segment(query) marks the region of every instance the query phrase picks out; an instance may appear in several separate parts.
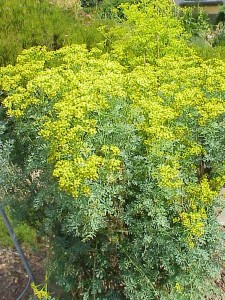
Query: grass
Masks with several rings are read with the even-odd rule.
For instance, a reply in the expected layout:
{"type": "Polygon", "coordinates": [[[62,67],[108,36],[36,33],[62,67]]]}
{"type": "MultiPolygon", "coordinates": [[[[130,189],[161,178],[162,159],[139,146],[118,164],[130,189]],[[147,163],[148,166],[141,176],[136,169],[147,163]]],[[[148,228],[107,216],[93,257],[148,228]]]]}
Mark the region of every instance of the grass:
{"type": "MultiPolygon", "coordinates": [[[[31,249],[36,247],[37,243],[36,240],[37,236],[35,230],[30,227],[27,225],[22,223],[18,224],[14,223],[11,217],[10,216],[9,209],[7,209],[7,215],[11,223],[17,239],[22,244],[27,248],[31,249]]],[[[9,248],[13,247],[13,244],[12,240],[2,219],[0,217],[0,248],[9,248]]]]}
{"type": "Polygon", "coordinates": [[[205,60],[212,59],[219,59],[225,61],[225,45],[219,45],[213,46],[209,43],[200,38],[196,37],[197,38],[193,38],[191,42],[191,46],[195,49],[198,55],[205,60]]]}

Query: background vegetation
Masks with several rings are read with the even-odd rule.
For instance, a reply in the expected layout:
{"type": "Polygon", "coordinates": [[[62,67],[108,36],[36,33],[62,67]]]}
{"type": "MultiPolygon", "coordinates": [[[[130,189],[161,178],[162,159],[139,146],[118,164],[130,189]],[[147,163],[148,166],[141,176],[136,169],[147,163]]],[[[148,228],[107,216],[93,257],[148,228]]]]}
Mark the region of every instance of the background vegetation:
{"type": "Polygon", "coordinates": [[[65,45],[70,45],[74,43],[86,44],[89,48],[93,46],[102,39],[102,35],[96,28],[101,24],[90,17],[80,14],[79,6],[67,6],[63,7],[59,5],[55,5],[46,0],[21,0],[23,1],[11,0],[7,1],[1,0],[0,3],[1,10],[0,11],[0,64],[3,65],[10,63],[14,64],[18,55],[22,50],[32,46],[43,45],[47,46],[50,49],[57,49],[65,45]]]}

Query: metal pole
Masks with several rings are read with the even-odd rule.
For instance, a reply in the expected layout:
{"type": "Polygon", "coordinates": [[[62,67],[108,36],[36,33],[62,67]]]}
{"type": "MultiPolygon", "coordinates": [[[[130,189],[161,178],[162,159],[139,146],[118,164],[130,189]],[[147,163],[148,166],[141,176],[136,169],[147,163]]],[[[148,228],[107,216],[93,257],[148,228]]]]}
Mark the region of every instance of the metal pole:
{"type": "MultiPolygon", "coordinates": [[[[10,236],[18,253],[20,257],[24,267],[30,279],[30,282],[34,282],[35,284],[35,279],[28,261],[27,260],[21,247],[16,237],[12,227],[9,220],[8,220],[7,216],[5,212],[1,207],[0,209],[0,214],[2,218],[10,236]]],[[[36,300],[36,297],[35,298],[36,300]]]]}

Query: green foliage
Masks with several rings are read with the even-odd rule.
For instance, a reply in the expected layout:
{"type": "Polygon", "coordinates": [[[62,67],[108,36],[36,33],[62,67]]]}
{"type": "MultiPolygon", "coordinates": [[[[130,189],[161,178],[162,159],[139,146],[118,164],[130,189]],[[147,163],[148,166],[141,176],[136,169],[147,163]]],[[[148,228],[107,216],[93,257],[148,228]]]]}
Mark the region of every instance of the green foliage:
{"type": "MultiPolygon", "coordinates": [[[[27,248],[34,248],[35,245],[36,247],[36,234],[35,230],[28,226],[27,224],[23,223],[19,224],[15,224],[10,216],[10,211],[11,210],[7,209],[7,216],[13,226],[13,229],[15,233],[16,237],[21,244],[27,248]]],[[[11,238],[8,233],[7,228],[1,218],[0,221],[0,246],[3,247],[14,247],[13,242],[11,238]]]]}
{"type": "Polygon", "coordinates": [[[187,31],[189,33],[193,36],[197,36],[204,37],[212,30],[212,25],[208,16],[200,7],[196,8],[195,8],[187,7],[189,8],[184,8],[179,12],[182,23],[184,27],[187,31]]]}
{"type": "Polygon", "coordinates": [[[12,247],[13,245],[12,241],[9,235],[8,234],[7,230],[2,220],[0,218],[0,244],[1,248],[6,247],[12,247]]]}
{"type": "MultiPolygon", "coordinates": [[[[16,181],[14,190],[8,190],[12,210],[49,238],[52,252],[50,270],[53,280],[63,288],[69,299],[102,299],[133,300],[168,299],[195,300],[220,293],[214,283],[220,271],[224,238],[214,214],[214,207],[220,200],[218,195],[225,179],[224,71],[225,62],[217,60],[204,61],[187,44],[188,37],[179,20],[174,17],[174,10],[169,1],[143,1],[137,4],[123,6],[124,21],[105,32],[106,42],[90,51],[84,46],[75,45],[50,52],[44,47],[36,47],[25,51],[18,57],[16,66],[10,65],[0,70],[1,101],[11,120],[10,140],[14,140],[14,149],[8,160],[20,173],[16,181]]],[[[8,130],[8,123],[4,132],[5,140],[8,130]]]]}
{"type": "Polygon", "coordinates": [[[217,25],[215,30],[214,33],[213,46],[225,46],[225,23],[222,22],[217,25]]]}
{"type": "Polygon", "coordinates": [[[201,57],[206,60],[213,59],[217,59],[225,61],[225,46],[218,46],[212,47],[211,45],[202,43],[202,40],[196,42],[192,40],[191,46],[193,47],[200,57],[201,57]]]}
{"type": "Polygon", "coordinates": [[[74,17],[72,8],[66,10],[50,3],[50,1],[44,0],[24,0],[20,1],[14,0],[0,0],[0,65],[6,65],[9,63],[14,64],[18,55],[23,49],[39,45],[45,45],[50,49],[57,49],[65,45],[70,45],[73,43],[84,43],[91,47],[101,40],[102,36],[97,29],[98,24],[95,24],[94,20],[86,20],[83,18],[76,16],[74,17]]]}
{"type": "MultiPolygon", "coordinates": [[[[26,224],[16,221],[12,215],[12,211],[10,209],[7,204],[10,200],[10,196],[15,193],[18,201],[23,197],[23,193],[20,187],[21,177],[21,172],[17,166],[12,162],[15,158],[15,140],[12,141],[10,131],[12,130],[12,126],[10,118],[7,119],[5,116],[4,110],[1,106],[0,111],[0,204],[1,208],[5,209],[8,217],[12,225],[17,238],[25,247],[29,248],[33,248],[36,243],[36,234],[35,230],[26,224]]],[[[13,247],[13,243],[9,235],[6,227],[2,219],[0,217],[0,243],[1,247],[13,247]]],[[[18,152],[17,155],[21,155],[18,152]]]]}
{"type": "Polygon", "coordinates": [[[81,5],[84,7],[90,7],[97,6],[98,5],[100,1],[98,0],[81,0],[81,5]]]}
{"type": "Polygon", "coordinates": [[[138,0],[111,0],[113,1],[107,0],[102,0],[97,8],[97,14],[102,18],[110,18],[114,19],[123,18],[124,16],[120,7],[121,4],[127,3],[131,4],[141,2],[138,0]]]}
{"type": "Polygon", "coordinates": [[[138,4],[129,5],[128,3],[121,5],[123,10],[124,20],[122,24],[118,24],[108,32],[107,27],[105,33],[106,41],[104,45],[114,58],[119,60],[123,64],[132,68],[132,67],[149,63],[153,64],[155,60],[164,56],[170,53],[183,56],[190,54],[190,50],[186,46],[186,41],[189,36],[184,29],[181,21],[176,20],[174,9],[171,9],[171,4],[169,3],[158,5],[157,1],[151,1],[152,5],[148,5],[148,1],[143,1],[138,4]]]}
{"type": "Polygon", "coordinates": [[[217,16],[215,24],[224,23],[225,23],[225,6],[224,5],[220,7],[220,11],[218,15],[217,16]]]}

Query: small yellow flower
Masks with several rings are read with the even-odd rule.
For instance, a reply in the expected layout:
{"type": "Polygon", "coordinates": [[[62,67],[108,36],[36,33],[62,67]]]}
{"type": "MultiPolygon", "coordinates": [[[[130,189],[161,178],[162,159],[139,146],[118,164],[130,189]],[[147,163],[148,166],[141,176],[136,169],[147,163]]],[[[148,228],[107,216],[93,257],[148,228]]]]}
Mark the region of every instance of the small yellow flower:
{"type": "Polygon", "coordinates": [[[32,282],[31,284],[31,288],[33,289],[34,294],[38,299],[39,300],[43,300],[48,298],[49,296],[50,298],[50,295],[44,288],[40,289],[32,282]]]}
{"type": "Polygon", "coordinates": [[[120,154],[120,149],[119,148],[115,146],[111,146],[110,149],[113,153],[114,155],[119,156],[120,154]]]}
{"type": "Polygon", "coordinates": [[[175,287],[176,292],[181,293],[182,293],[183,289],[184,289],[182,285],[178,282],[176,282],[175,287]]]}

